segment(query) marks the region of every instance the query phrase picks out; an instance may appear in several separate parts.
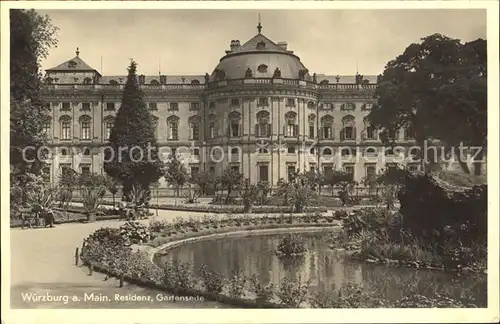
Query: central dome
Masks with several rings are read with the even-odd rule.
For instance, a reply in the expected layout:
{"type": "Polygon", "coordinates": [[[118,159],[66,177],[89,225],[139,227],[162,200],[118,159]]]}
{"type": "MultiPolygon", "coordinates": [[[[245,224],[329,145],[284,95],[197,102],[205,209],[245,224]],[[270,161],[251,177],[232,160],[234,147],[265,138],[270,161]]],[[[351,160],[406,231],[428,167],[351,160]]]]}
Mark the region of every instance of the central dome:
{"type": "Polygon", "coordinates": [[[210,76],[210,81],[215,81],[235,79],[242,79],[246,77],[261,78],[272,78],[279,69],[280,78],[291,79],[295,79],[310,80],[311,78],[305,66],[300,62],[300,58],[286,49],[286,43],[275,43],[260,33],[241,46],[238,41],[231,41],[231,50],[227,51],[225,56],[221,58],[219,63],[210,76]]]}

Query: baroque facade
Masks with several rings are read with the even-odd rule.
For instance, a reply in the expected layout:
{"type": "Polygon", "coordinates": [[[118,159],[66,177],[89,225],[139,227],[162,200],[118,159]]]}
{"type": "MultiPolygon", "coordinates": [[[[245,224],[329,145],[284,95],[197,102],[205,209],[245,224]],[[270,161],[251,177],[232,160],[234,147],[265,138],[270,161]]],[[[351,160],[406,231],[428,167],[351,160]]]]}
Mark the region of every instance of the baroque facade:
{"type": "MultiPolygon", "coordinates": [[[[287,179],[293,170],[306,171],[319,168],[326,174],[336,169],[352,173],[355,180],[381,171],[387,163],[394,163],[396,158],[390,150],[384,150],[377,131],[365,120],[373,103],[373,95],[376,85],[376,76],[330,76],[311,73],[284,41],[275,43],[263,35],[259,23],[257,35],[242,45],[237,39],[230,42],[230,47],[211,74],[178,76],[164,75],[151,76],[139,75],[138,80],[155,123],[157,139],[165,156],[172,150],[179,154],[192,172],[206,170],[219,175],[227,166],[236,169],[253,181],[270,181],[274,186],[280,178],[287,179]]],[[[51,109],[53,119],[44,129],[50,136],[54,150],[47,167],[54,182],[63,167],[72,168],[80,172],[103,173],[103,150],[109,137],[115,116],[119,108],[126,76],[104,76],[83,61],[77,48],[76,57],[46,71],[46,83],[43,94],[51,109]]],[[[410,130],[403,130],[395,135],[401,143],[413,143],[410,130]]]]}

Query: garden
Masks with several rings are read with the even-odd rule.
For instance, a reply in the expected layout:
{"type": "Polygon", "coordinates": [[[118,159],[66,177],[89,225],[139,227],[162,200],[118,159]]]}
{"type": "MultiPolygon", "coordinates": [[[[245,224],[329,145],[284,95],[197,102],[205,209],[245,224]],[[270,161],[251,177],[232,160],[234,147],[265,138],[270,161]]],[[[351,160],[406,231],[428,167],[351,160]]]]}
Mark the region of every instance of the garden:
{"type": "MultiPolygon", "coordinates": [[[[290,307],[359,308],[376,307],[486,307],[482,302],[475,304],[475,298],[460,298],[435,291],[431,294],[420,294],[418,290],[411,290],[396,300],[388,300],[370,292],[362,283],[355,284],[351,283],[325,291],[311,290],[311,282],[295,276],[283,276],[277,284],[263,282],[256,274],[244,275],[240,272],[229,274],[215,270],[206,264],[196,266],[179,260],[170,260],[162,264],[152,262],[160,255],[169,255],[170,251],[187,239],[234,232],[257,232],[261,230],[314,227],[328,238],[330,249],[342,251],[349,260],[363,264],[378,264],[382,267],[395,268],[411,268],[412,273],[423,275],[431,271],[459,276],[482,276],[480,281],[485,279],[487,254],[486,239],[486,186],[478,186],[457,192],[450,192],[443,188],[431,177],[422,174],[404,173],[398,195],[402,206],[398,212],[387,208],[366,208],[348,212],[340,210],[327,215],[320,213],[309,213],[294,216],[282,214],[275,216],[265,215],[245,216],[228,214],[223,217],[206,216],[202,218],[177,218],[174,222],[152,221],[149,226],[137,223],[126,223],[120,229],[102,228],[86,239],[81,251],[81,258],[85,265],[130,282],[164,290],[176,295],[195,295],[241,307],[271,308],[290,307]],[[418,210],[431,210],[425,214],[414,212],[418,210]]],[[[293,267],[299,266],[293,260],[300,260],[309,249],[300,234],[284,236],[275,246],[273,254],[293,267]]],[[[487,292],[480,290],[484,297],[487,292]]]]}

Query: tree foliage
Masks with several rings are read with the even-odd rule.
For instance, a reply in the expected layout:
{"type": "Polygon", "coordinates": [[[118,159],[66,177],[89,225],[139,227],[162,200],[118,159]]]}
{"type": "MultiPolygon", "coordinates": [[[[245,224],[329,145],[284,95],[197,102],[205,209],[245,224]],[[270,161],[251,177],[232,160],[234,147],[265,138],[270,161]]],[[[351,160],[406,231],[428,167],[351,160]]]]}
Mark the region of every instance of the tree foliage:
{"type": "Polygon", "coordinates": [[[135,186],[148,192],[151,183],[157,181],[162,174],[163,163],[159,160],[157,140],[156,141],[152,118],[143,99],[144,95],[139,87],[137,77],[137,64],[133,61],[129,65],[127,79],[123,93],[121,106],[117,114],[113,128],[110,135],[109,149],[105,150],[105,158],[104,169],[107,174],[114,178],[119,179],[123,186],[123,191],[124,197],[128,197],[128,192],[135,186]]]}
{"type": "Polygon", "coordinates": [[[52,25],[50,19],[46,16],[41,16],[33,10],[25,10],[11,9],[10,14],[10,93],[11,97],[10,114],[10,163],[13,168],[11,173],[13,177],[28,173],[39,174],[43,163],[43,155],[38,156],[35,150],[46,144],[47,138],[42,135],[43,124],[50,120],[49,109],[41,100],[40,95],[42,80],[40,69],[40,61],[47,56],[49,49],[57,45],[55,37],[57,28],[52,25]],[[34,150],[25,151],[27,156],[23,157],[23,149],[32,146],[34,150]]]}
{"type": "Polygon", "coordinates": [[[226,200],[226,205],[230,201],[233,190],[237,188],[242,182],[243,177],[241,173],[239,171],[231,169],[232,168],[226,168],[222,173],[217,179],[217,183],[219,184],[222,189],[227,191],[226,200]]]}
{"type": "MultiPolygon", "coordinates": [[[[486,40],[480,39],[466,43],[438,34],[422,38],[422,42],[409,45],[401,55],[388,62],[383,73],[379,78],[375,96],[377,101],[368,117],[372,125],[382,129],[381,138],[386,142],[390,142],[389,134],[393,131],[408,127],[413,129],[415,139],[422,146],[425,140],[437,140],[448,147],[459,147],[461,142],[465,146],[474,146],[486,148],[487,138],[487,67],[486,40]]],[[[470,172],[462,162],[463,171],[470,172]]]]}
{"type": "Polygon", "coordinates": [[[167,182],[168,183],[175,186],[177,192],[177,196],[179,196],[179,188],[183,186],[188,180],[188,174],[187,169],[183,162],[179,159],[177,155],[174,154],[166,161],[164,171],[164,177],[167,182]]]}

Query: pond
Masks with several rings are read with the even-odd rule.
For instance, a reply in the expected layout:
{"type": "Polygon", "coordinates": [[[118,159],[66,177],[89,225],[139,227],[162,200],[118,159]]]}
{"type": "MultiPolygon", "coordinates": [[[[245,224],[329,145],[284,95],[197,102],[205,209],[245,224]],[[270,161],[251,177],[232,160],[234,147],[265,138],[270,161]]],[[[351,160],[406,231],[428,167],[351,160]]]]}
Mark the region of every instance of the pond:
{"type": "Polygon", "coordinates": [[[434,292],[450,295],[456,299],[463,300],[473,298],[475,304],[479,307],[486,307],[487,303],[486,284],[486,275],[459,275],[433,270],[419,270],[381,265],[370,264],[351,260],[341,251],[330,249],[326,234],[320,233],[305,233],[300,234],[304,239],[309,252],[294,261],[285,261],[274,254],[275,250],[280,240],[285,234],[277,234],[217,239],[197,242],[180,246],[169,251],[167,255],[161,255],[156,258],[157,264],[163,264],[167,261],[181,261],[191,264],[195,273],[199,273],[199,269],[202,264],[206,264],[210,269],[229,276],[239,271],[248,277],[256,274],[263,284],[271,283],[278,285],[283,277],[293,277],[302,281],[311,280],[310,290],[312,294],[319,292],[328,292],[348,284],[361,284],[364,289],[379,297],[389,300],[394,301],[404,297],[410,292],[415,292],[427,296],[432,296],[434,292]]]}

